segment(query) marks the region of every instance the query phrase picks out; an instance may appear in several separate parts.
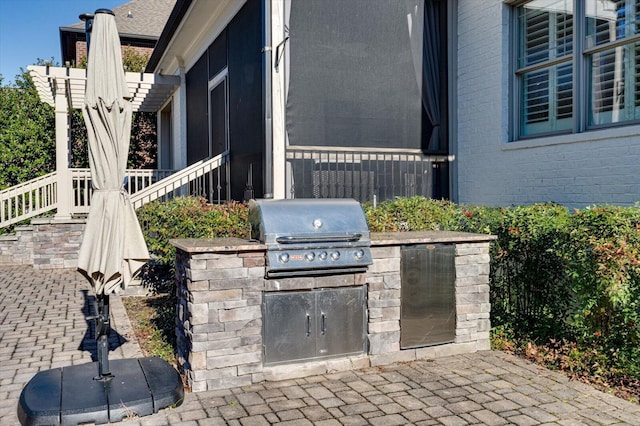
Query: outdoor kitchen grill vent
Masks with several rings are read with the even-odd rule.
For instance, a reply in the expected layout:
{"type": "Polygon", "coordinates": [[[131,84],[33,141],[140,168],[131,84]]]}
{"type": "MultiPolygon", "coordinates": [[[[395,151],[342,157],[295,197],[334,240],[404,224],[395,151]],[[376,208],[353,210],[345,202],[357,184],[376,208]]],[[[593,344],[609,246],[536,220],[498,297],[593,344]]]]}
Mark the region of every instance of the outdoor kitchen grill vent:
{"type": "Polygon", "coordinates": [[[249,219],[251,226],[251,237],[267,245],[267,277],[306,275],[316,275],[351,272],[364,272],[372,262],[370,247],[370,234],[364,213],[360,204],[353,199],[292,199],[288,200],[251,200],[249,204],[249,219]]]}

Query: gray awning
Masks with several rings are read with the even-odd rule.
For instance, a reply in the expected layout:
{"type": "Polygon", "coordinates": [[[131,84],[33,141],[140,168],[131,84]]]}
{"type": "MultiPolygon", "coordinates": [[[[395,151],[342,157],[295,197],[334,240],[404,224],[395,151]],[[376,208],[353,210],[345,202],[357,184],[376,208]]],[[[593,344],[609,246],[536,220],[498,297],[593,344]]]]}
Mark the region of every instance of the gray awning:
{"type": "MultiPolygon", "coordinates": [[[[55,107],[55,95],[58,87],[63,88],[69,107],[75,109],[83,109],[87,74],[87,69],[43,66],[32,66],[27,67],[37,89],[41,101],[55,107]]],[[[138,73],[126,72],[126,81],[131,97],[132,111],[156,112],[169,97],[180,83],[179,77],[158,75],[149,73],[138,73]]]]}

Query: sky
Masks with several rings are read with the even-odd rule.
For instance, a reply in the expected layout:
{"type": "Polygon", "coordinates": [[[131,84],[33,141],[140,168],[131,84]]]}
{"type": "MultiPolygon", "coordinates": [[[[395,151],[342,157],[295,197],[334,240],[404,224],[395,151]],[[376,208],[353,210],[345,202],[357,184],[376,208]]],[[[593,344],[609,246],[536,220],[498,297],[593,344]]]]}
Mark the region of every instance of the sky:
{"type": "Polygon", "coordinates": [[[27,66],[36,63],[38,58],[49,60],[53,57],[54,63],[61,64],[61,53],[59,28],[80,22],[79,15],[83,13],[91,13],[100,8],[110,9],[129,2],[126,0],[0,0],[0,74],[3,78],[2,85],[11,84],[22,68],[26,70],[27,66]]]}

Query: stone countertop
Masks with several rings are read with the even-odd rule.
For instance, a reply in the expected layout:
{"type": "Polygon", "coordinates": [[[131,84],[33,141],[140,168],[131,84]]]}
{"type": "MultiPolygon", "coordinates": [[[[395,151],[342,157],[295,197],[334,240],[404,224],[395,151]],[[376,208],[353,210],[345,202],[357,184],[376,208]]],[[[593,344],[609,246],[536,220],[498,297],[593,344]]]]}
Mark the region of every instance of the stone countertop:
{"type": "MultiPolygon", "coordinates": [[[[463,243],[484,242],[493,241],[497,237],[490,235],[448,231],[427,231],[423,232],[403,232],[381,233],[371,233],[371,243],[372,247],[379,246],[430,243],[463,243]]],[[[208,239],[173,239],[168,242],[181,250],[188,253],[219,252],[217,253],[243,251],[262,251],[266,250],[266,245],[259,242],[238,238],[212,238],[208,239]]]]}
{"type": "Polygon", "coordinates": [[[253,251],[265,251],[267,246],[256,241],[232,237],[227,238],[177,239],[172,239],[168,242],[181,250],[188,253],[217,252],[253,251]]]}
{"type": "Polygon", "coordinates": [[[413,231],[409,232],[393,232],[385,233],[371,232],[371,246],[401,245],[408,244],[435,243],[462,243],[485,242],[496,240],[494,239],[498,238],[492,235],[450,231],[413,231]]]}

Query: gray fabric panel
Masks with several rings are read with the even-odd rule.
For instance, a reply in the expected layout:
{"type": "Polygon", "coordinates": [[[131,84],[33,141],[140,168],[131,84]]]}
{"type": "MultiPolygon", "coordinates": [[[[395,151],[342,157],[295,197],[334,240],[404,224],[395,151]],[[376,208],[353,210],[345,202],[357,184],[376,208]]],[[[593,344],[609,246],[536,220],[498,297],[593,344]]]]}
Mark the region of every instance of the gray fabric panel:
{"type": "Polygon", "coordinates": [[[290,82],[287,103],[287,129],[291,145],[416,148],[422,147],[421,121],[423,116],[422,100],[413,60],[422,55],[411,52],[412,44],[422,49],[421,38],[418,43],[409,39],[408,10],[412,4],[416,7],[421,0],[400,1],[396,0],[306,0],[292,2],[289,26],[290,60],[290,82]]]}

